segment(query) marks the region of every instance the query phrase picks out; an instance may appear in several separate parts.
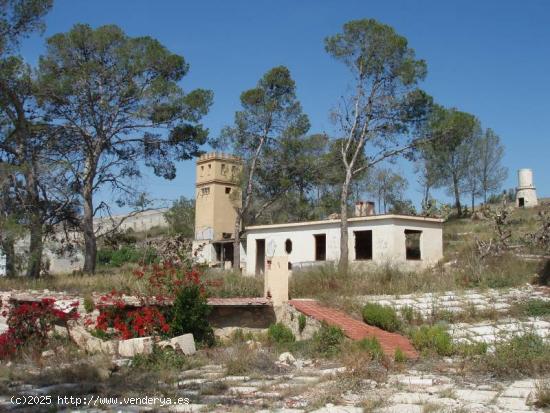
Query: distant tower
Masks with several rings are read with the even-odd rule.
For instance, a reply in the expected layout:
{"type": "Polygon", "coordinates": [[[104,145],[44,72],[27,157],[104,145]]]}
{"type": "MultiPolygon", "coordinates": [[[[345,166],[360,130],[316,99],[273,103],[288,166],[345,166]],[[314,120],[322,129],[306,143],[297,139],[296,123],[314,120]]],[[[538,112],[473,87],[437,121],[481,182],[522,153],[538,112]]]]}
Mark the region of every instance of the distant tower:
{"type": "Polygon", "coordinates": [[[197,161],[196,166],[195,226],[195,246],[201,245],[200,257],[202,261],[210,263],[232,261],[233,251],[234,228],[236,216],[235,206],[240,207],[241,203],[240,185],[238,181],[242,166],[240,158],[231,155],[220,153],[209,153],[201,156],[197,161]]]}
{"type": "Polygon", "coordinates": [[[516,207],[533,207],[538,205],[538,202],[536,193],[536,189],[533,183],[533,173],[531,169],[520,169],[518,172],[518,186],[516,192],[516,207]]]}

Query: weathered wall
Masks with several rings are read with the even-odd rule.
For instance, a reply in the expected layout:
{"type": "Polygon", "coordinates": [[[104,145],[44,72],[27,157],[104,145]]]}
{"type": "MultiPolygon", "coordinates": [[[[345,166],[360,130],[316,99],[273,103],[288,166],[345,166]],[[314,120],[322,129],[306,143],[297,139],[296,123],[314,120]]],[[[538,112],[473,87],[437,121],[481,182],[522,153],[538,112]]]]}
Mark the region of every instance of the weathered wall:
{"type": "Polygon", "coordinates": [[[231,306],[229,307],[220,306],[218,307],[214,307],[209,317],[210,322],[214,328],[236,327],[243,328],[267,328],[276,321],[275,313],[272,306],[236,307],[231,306]]]}

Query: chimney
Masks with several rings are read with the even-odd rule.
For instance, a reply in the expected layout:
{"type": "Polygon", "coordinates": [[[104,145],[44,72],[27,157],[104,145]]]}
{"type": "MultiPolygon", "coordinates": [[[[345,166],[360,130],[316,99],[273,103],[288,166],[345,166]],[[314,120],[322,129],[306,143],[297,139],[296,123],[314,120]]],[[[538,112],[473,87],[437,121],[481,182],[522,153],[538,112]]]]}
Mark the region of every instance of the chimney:
{"type": "Polygon", "coordinates": [[[357,201],[355,205],[355,212],[354,216],[356,217],[360,217],[371,216],[375,214],[375,206],[374,202],[368,201],[357,201]]]}

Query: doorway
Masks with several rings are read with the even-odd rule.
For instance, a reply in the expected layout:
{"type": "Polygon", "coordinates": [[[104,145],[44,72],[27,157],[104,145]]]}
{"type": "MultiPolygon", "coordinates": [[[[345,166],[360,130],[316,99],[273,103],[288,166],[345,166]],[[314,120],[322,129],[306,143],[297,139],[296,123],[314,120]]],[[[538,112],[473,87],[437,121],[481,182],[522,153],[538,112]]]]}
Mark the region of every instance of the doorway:
{"type": "Polygon", "coordinates": [[[315,261],[325,261],[326,259],[326,234],[316,234],[315,236],[314,234],[315,242],[315,261]]]}
{"type": "Polygon", "coordinates": [[[258,275],[263,275],[265,271],[265,239],[256,239],[256,265],[255,274],[258,275]]]}
{"type": "Polygon", "coordinates": [[[519,197],[521,198],[518,198],[518,203],[519,207],[524,207],[525,205],[525,199],[523,197],[519,197]]]}

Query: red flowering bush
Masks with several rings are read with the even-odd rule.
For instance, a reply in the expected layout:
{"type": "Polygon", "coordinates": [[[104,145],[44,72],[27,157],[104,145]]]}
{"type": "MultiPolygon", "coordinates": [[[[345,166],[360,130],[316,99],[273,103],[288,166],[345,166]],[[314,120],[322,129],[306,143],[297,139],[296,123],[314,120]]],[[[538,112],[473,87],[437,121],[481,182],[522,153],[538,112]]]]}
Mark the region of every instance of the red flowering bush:
{"type": "Polygon", "coordinates": [[[134,275],[139,279],[146,279],[148,294],[138,297],[142,307],[131,310],[121,294],[114,291],[107,295],[101,297],[99,306],[100,314],[95,322],[96,333],[101,336],[108,335],[110,329],[114,329],[116,336],[124,339],[154,335],[177,335],[192,332],[197,340],[213,343],[213,334],[207,319],[210,309],[207,304],[206,289],[198,271],[181,263],[176,265],[169,261],[153,264],[134,271],[134,275]],[[168,309],[163,313],[158,309],[174,302],[173,309],[168,309]]]}
{"type": "MultiPolygon", "coordinates": [[[[69,320],[79,318],[78,313],[74,310],[67,313],[55,308],[55,299],[45,298],[39,302],[25,303],[15,306],[8,314],[5,310],[2,315],[7,317],[8,330],[0,336],[0,358],[6,358],[15,355],[22,346],[29,347],[34,346],[36,350],[41,350],[47,344],[48,334],[54,327],[58,323],[65,323],[69,320]]],[[[78,302],[71,304],[74,307],[78,306],[78,302]]]]}

